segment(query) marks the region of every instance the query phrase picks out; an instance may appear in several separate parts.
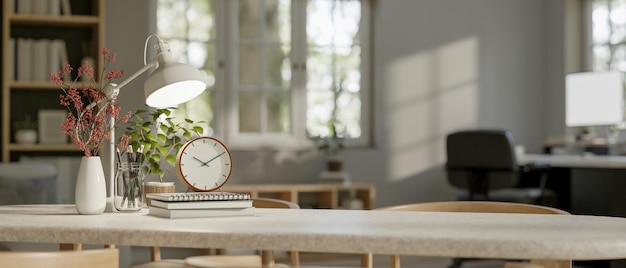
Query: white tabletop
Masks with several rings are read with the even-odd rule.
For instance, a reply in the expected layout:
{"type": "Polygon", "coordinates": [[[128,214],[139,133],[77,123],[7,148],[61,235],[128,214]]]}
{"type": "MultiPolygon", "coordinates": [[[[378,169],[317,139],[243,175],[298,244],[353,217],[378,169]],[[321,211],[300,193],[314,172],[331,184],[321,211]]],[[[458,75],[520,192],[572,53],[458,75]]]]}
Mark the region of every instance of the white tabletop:
{"type": "Polygon", "coordinates": [[[533,154],[527,154],[519,157],[518,162],[522,164],[533,162],[542,162],[547,163],[554,167],[577,168],[591,168],[614,169],[626,169],[626,156],[606,155],[555,155],[533,154]]]}
{"type": "Polygon", "coordinates": [[[577,260],[626,258],[626,218],[568,215],[548,215],[416,212],[369,211],[306,209],[295,210],[281,209],[257,209],[257,216],[227,217],[171,220],[146,215],[146,211],[135,213],[108,213],[92,216],[77,215],[72,205],[23,205],[19,206],[0,206],[0,241],[100,244],[205,248],[234,248],[291,250],[323,252],[369,253],[431,256],[529,259],[572,259],[577,260]]]}

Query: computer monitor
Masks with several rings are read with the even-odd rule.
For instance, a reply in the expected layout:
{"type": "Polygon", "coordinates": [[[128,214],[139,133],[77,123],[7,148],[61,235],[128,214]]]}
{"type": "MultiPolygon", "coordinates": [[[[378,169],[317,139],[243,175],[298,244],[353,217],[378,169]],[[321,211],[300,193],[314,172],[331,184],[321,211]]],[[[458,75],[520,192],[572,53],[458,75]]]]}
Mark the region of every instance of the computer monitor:
{"type": "Polygon", "coordinates": [[[570,127],[591,126],[608,126],[622,123],[624,118],[624,86],[622,73],[618,71],[605,71],[603,72],[589,72],[575,73],[566,75],[566,126],[570,127]]]}

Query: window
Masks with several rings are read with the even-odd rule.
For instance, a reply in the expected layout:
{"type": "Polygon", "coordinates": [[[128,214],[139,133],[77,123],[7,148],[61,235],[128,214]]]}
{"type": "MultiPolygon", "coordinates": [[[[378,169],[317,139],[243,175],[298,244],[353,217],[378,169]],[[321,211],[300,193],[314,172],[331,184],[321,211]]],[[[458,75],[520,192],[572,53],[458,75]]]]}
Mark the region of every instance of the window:
{"type": "Polygon", "coordinates": [[[592,0],[589,4],[590,21],[589,48],[589,68],[592,70],[618,70],[626,73],[626,0],[592,0]]]}
{"type": "Polygon", "coordinates": [[[210,135],[221,136],[231,147],[240,148],[307,146],[311,137],[332,135],[335,128],[338,134],[359,145],[367,145],[370,139],[369,72],[368,46],[369,30],[369,3],[364,0],[309,0],[305,1],[275,0],[159,0],[157,12],[157,27],[159,36],[170,44],[173,53],[179,60],[188,62],[203,70],[207,74],[209,86],[207,92],[192,101],[181,106],[175,111],[177,115],[207,122],[210,135]]]}
{"type": "Polygon", "coordinates": [[[190,63],[198,68],[206,74],[208,87],[202,95],[178,107],[174,112],[180,117],[185,116],[197,121],[205,121],[208,127],[206,135],[214,135],[216,122],[214,115],[216,111],[214,105],[218,78],[217,43],[217,30],[215,12],[216,7],[214,1],[197,1],[159,0],[157,11],[157,28],[158,34],[162,39],[167,41],[173,55],[178,61],[190,63]]]}

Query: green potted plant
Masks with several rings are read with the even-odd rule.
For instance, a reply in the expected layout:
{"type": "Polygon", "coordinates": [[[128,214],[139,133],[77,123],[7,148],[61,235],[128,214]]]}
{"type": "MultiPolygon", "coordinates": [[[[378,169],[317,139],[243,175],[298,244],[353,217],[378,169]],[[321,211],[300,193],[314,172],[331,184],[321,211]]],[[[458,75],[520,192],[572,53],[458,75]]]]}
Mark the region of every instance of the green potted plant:
{"type": "Polygon", "coordinates": [[[17,121],[13,122],[14,134],[14,138],[16,143],[25,144],[32,144],[36,143],[37,139],[37,121],[33,120],[30,115],[24,115],[24,119],[17,121]]]}
{"type": "Polygon", "coordinates": [[[173,182],[167,182],[163,179],[166,173],[164,162],[174,167],[176,160],[176,154],[186,141],[192,138],[193,135],[202,135],[205,129],[200,125],[201,121],[194,122],[193,120],[186,118],[181,122],[175,122],[171,115],[173,108],[158,108],[160,109],[148,110],[140,109],[135,112],[129,121],[123,137],[126,136],[127,144],[126,148],[121,148],[127,152],[138,153],[142,176],[157,175],[160,181],[156,182],[144,182],[145,193],[158,192],[175,192],[175,187],[173,182]]]}
{"type": "Polygon", "coordinates": [[[343,162],[340,156],[341,152],[345,149],[344,142],[344,138],[337,134],[333,120],[328,124],[329,130],[329,135],[325,137],[315,137],[314,140],[317,145],[317,150],[324,153],[326,160],[326,169],[321,172],[319,176],[319,181],[325,183],[335,183],[350,184],[350,179],[349,175],[343,168],[343,162]]]}
{"type": "Polygon", "coordinates": [[[344,139],[338,136],[334,127],[334,123],[330,123],[329,126],[331,136],[324,137],[319,137],[315,138],[317,145],[317,149],[322,152],[327,158],[327,171],[342,171],[342,162],[340,158],[340,154],[345,148],[344,143],[344,139]]]}

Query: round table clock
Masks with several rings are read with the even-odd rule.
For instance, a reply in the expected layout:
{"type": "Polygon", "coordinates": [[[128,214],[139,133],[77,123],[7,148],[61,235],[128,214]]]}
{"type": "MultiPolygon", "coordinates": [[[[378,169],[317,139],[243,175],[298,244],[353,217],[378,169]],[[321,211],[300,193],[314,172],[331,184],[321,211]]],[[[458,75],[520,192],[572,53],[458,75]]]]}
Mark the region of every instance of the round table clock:
{"type": "Polygon", "coordinates": [[[178,152],[176,159],[176,166],[178,177],[188,188],[194,191],[205,192],[216,190],[226,183],[230,176],[232,169],[232,157],[227,147],[220,141],[211,137],[197,137],[185,143],[178,152]]]}

